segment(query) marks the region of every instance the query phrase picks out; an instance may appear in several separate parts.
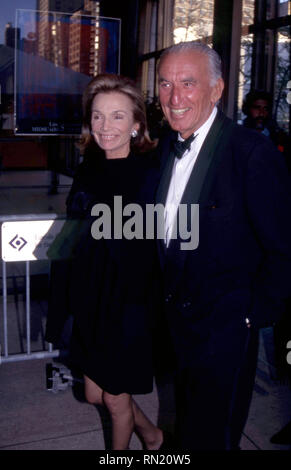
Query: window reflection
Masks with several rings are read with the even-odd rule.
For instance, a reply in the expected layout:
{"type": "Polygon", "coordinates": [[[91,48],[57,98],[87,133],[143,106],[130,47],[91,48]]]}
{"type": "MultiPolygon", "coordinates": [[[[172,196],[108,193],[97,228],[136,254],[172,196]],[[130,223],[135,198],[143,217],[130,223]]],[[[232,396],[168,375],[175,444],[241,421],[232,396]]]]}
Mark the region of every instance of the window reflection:
{"type": "Polygon", "coordinates": [[[288,131],[290,107],[287,102],[287,83],[289,79],[290,63],[290,26],[279,27],[282,15],[287,17],[291,9],[291,2],[284,0],[269,0],[266,2],[250,0],[243,0],[241,48],[239,78],[238,101],[238,121],[241,122],[244,116],[241,111],[243,100],[245,96],[251,88],[259,88],[271,92],[274,98],[274,106],[273,111],[274,117],[278,122],[279,126],[288,131]],[[260,31],[258,37],[254,34],[249,34],[255,23],[255,10],[260,21],[264,23],[264,29],[260,31]],[[257,45],[260,49],[260,55],[253,56],[254,45],[252,41],[257,41],[257,45]],[[254,65],[256,70],[254,75],[254,65]],[[260,64],[257,63],[260,58],[260,64]]]}
{"type": "Polygon", "coordinates": [[[184,41],[199,40],[204,40],[204,42],[210,43],[212,38],[213,26],[214,0],[204,1],[196,0],[192,1],[188,0],[176,0],[174,10],[173,30],[174,36],[174,42],[177,43],[184,41]]]}
{"type": "Polygon", "coordinates": [[[239,74],[238,97],[238,122],[241,123],[243,118],[243,115],[241,110],[244,97],[250,90],[251,84],[251,70],[252,64],[253,42],[253,34],[248,34],[241,37],[240,61],[239,74]]]}
{"type": "MultiPolygon", "coordinates": [[[[81,99],[83,91],[91,77],[101,73],[119,73],[119,20],[100,17],[97,9],[92,11],[95,15],[87,15],[88,11],[81,8],[72,14],[55,12],[36,12],[32,10],[17,10],[17,24],[20,30],[20,40],[16,53],[15,98],[16,102],[15,117],[16,115],[15,130],[18,134],[79,135],[81,131],[82,111],[81,99]],[[36,36],[36,45],[32,50],[30,46],[29,36],[36,36]]],[[[92,7],[98,5],[91,2],[92,7]]]]}
{"type": "Polygon", "coordinates": [[[243,0],[242,15],[242,27],[247,26],[248,26],[254,23],[255,16],[255,0],[243,0]]]}
{"type": "Polygon", "coordinates": [[[266,10],[267,8],[266,15],[267,19],[273,19],[279,17],[285,16],[291,14],[291,4],[289,0],[268,0],[266,3],[266,10]]]}
{"type": "Polygon", "coordinates": [[[287,101],[287,92],[288,94],[287,84],[290,79],[290,25],[282,28],[278,29],[277,42],[277,56],[275,76],[274,103],[274,116],[279,126],[287,132],[289,131],[290,109],[290,105],[287,101]]]}

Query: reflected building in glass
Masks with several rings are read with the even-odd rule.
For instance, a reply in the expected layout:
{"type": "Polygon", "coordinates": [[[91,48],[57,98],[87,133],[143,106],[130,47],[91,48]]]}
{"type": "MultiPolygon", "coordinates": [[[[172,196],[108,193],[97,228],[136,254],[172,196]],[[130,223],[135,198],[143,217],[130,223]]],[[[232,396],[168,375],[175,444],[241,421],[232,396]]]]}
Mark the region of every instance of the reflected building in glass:
{"type": "Polygon", "coordinates": [[[197,0],[176,0],[174,7],[173,32],[174,36],[174,43],[178,43],[184,41],[199,40],[209,44],[211,44],[212,39],[213,27],[214,0],[207,0],[203,1],[197,0]]]}

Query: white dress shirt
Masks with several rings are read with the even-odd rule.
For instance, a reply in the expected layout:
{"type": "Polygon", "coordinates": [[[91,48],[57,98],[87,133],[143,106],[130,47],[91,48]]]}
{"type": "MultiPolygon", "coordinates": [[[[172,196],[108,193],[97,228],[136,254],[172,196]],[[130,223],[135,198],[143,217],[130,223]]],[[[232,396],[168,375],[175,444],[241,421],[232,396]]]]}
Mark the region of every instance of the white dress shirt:
{"type": "MultiPolygon", "coordinates": [[[[173,167],[172,173],[165,205],[165,245],[168,247],[173,231],[177,210],[193,168],[200,150],[204,141],[217,114],[217,108],[215,107],[207,120],[194,134],[195,138],[191,145],[190,149],[185,152],[183,156],[179,160],[176,156],[173,167]]],[[[184,140],[179,133],[178,140],[184,140]]]]}

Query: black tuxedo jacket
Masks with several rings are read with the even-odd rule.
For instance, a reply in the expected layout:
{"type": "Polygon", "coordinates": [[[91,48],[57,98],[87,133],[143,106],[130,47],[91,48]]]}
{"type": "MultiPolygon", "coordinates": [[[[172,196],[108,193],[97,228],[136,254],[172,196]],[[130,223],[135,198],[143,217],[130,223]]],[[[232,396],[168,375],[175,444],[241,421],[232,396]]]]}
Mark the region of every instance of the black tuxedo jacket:
{"type": "MultiPolygon", "coordinates": [[[[291,295],[291,235],[290,212],[291,204],[290,179],[282,156],[268,139],[256,132],[235,124],[219,111],[200,151],[181,201],[189,206],[195,203],[199,203],[199,246],[190,251],[180,249],[180,239],[172,240],[168,248],[164,250],[163,241],[159,242],[160,261],[164,272],[164,306],[178,351],[193,350],[211,344],[211,339],[219,334],[223,344],[224,332],[230,332],[232,328],[246,328],[245,318],[249,318],[253,328],[271,325],[278,319],[284,308],[285,299],[291,295]]],[[[161,164],[163,169],[156,202],[165,204],[174,158],[171,149],[171,142],[178,135],[174,132],[169,132],[160,143],[161,164]]]]}

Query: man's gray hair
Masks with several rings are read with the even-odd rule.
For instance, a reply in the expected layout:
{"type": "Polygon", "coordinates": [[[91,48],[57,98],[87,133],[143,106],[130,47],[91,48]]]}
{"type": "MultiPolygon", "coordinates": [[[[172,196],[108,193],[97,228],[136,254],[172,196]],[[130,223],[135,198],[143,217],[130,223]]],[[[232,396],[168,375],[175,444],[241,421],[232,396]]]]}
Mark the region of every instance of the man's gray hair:
{"type": "Polygon", "coordinates": [[[158,69],[158,73],[162,60],[168,55],[173,54],[177,54],[183,52],[193,51],[204,55],[208,57],[209,70],[210,74],[210,85],[213,86],[219,78],[222,78],[222,68],[221,61],[220,57],[216,51],[207,45],[201,42],[195,41],[191,41],[187,42],[181,42],[170,47],[164,50],[161,54],[158,69]]]}

